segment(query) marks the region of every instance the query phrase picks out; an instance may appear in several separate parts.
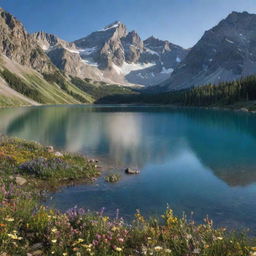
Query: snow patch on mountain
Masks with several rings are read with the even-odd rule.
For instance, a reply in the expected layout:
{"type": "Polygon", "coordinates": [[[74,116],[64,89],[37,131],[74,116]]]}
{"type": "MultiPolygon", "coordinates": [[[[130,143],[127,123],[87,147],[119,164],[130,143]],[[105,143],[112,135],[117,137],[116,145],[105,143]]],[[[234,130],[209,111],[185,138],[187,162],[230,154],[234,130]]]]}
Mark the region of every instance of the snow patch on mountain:
{"type": "Polygon", "coordinates": [[[167,69],[164,67],[162,67],[162,71],[159,73],[164,74],[170,74],[175,70],[171,68],[167,69]]]}
{"type": "Polygon", "coordinates": [[[152,50],[148,48],[145,48],[146,52],[152,55],[155,55],[160,56],[158,52],[157,54],[157,52],[152,50]]]}
{"type": "Polygon", "coordinates": [[[176,60],[176,62],[180,63],[181,61],[181,60],[177,55],[176,60]]]}
{"type": "Polygon", "coordinates": [[[93,60],[92,58],[88,58],[86,59],[82,59],[82,62],[86,64],[91,66],[99,68],[98,67],[98,63],[94,61],[93,60]]]}
{"type": "Polygon", "coordinates": [[[115,28],[117,28],[121,23],[122,22],[118,21],[114,23],[113,23],[108,26],[107,26],[101,30],[99,31],[105,31],[115,28]]]}
{"type": "Polygon", "coordinates": [[[97,47],[96,46],[94,47],[82,49],[79,49],[80,54],[83,55],[90,55],[96,52],[97,51],[97,47]]]}
{"type": "Polygon", "coordinates": [[[120,74],[127,75],[133,71],[143,70],[154,66],[157,64],[155,63],[130,63],[124,62],[122,66],[120,67],[116,65],[113,62],[113,67],[118,74],[120,74]]]}
{"type": "Polygon", "coordinates": [[[233,44],[234,44],[234,42],[226,38],[225,41],[230,43],[233,44]]]}

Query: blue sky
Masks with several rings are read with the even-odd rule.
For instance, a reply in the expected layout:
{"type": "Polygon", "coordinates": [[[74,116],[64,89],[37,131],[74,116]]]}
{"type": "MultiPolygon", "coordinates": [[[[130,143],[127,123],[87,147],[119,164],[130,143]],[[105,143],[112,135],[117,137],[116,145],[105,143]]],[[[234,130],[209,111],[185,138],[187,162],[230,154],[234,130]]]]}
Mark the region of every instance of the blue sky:
{"type": "Polygon", "coordinates": [[[0,0],[0,6],[14,15],[23,23],[29,32],[44,31],[55,34],[66,40],[71,41],[78,39],[115,21],[119,20],[126,24],[129,30],[135,30],[145,39],[152,35],[161,39],[165,39],[187,48],[192,46],[198,41],[205,31],[218,23],[223,18],[233,11],[247,11],[251,13],[256,13],[256,0],[0,0]]]}

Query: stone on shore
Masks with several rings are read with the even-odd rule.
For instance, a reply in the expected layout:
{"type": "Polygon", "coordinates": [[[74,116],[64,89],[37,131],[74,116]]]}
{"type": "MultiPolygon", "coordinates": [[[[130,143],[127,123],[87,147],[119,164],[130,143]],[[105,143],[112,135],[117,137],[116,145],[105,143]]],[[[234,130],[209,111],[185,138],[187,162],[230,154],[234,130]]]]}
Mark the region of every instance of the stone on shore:
{"type": "Polygon", "coordinates": [[[54,147],[52,146],[48,146],[47,147],[46,146],[47,152],[52,153],[54,152],[54,147]]]}
{"type": "Polygon", "coordinates": [[[27,183],[27,180],[25,178],[18,176],[15,178],[16,185],[17,184],[21,186],[22,186],[27,183]]]}

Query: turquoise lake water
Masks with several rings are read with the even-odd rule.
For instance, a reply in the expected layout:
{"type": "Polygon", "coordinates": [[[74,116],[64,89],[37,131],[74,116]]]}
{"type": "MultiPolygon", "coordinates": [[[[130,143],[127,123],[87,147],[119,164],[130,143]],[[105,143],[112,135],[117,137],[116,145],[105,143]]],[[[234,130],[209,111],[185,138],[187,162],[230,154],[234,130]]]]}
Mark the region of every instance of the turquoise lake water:
{"type": "Polygon", "coordinates": [[[254,233],[256,228],[256,114],[214,110],[186,109],[175,109],[167,107],[123,106],[59,106],[57,107],[42,107],[6,109],[0,109],[0,132],[6,134],[40,142],[46,145],[52,145],[61,150],[82,153],[100,159],[100,163],[107,172],[117,172],[122,174],[121,182],[114,184],[105,183],[102,177],[93,185],[81,185],[65,188],[52,195],[53,199],[48,201],[47,205],[56,207],[64,211],[76,205],[93,210],[98,210],[102,207],[106,207],[106,213],[113,216],[117,208],[120,209],[120,216],[130,219],[138,208],[145,215],[159,215],[166,209],[167,203],[179,216],[184,212],[189,216],[193,211],[195,221],[200,221],[207,215],[214,220],[217,225],[224,225],[230,227],[250,227],[254,233]],[[141,174],[134,176],[126,176],[123,170],[127,167],[133,167],[141,170],[141,174]]]}

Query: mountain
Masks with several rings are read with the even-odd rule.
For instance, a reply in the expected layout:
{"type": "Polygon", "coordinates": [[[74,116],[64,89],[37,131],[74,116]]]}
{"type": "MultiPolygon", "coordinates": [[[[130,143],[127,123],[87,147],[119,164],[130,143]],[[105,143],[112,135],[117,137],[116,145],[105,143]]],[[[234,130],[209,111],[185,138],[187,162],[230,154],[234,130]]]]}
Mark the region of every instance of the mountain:
{"type": "Polygon", "coordinates": [[[33,37],[47,54],[55,65],[66,73],[83,79],[88,78],[98,81],[103,81],[109,83],[116,83],[126,85],[141,85],[146,86],[155,85],[169,78],[170,74],[177,65],[186,55],[188,51],[176,45],[172,44],[167,41],[162,41],[153,37],[143,41],[138,34],[134,31],[129,32],[124,24],[120,22],[114,22],[103,29],[92,33],[85,37],[70,43],[64,41],[56,36],[41,32],[33,34],[33,37]]]}
{"type": "Polygon", "coordinates": [[[232,12],[227,18],[223,20],[216,26],[205,32],[203,36],[195,46],[190,51],[186,57],[180,63],[172,74],[169,80],[168,80],[161,85],[166,90],[177,90],[211,83],[216,84],[223,82],[230,81],[251,75],[256,73],[256,15],[245,12],[241,13],[237,12],[232,12]]]}
{"type": "Polygon", "coordinates": [[[55,69],[48,57],[47,57],[37,43],[25,30],[22,24],[15,18],[10,14],[6,12],[0,7],[0,52],[9,58],[9,59],[13,60],[22,65],[25,65],[34,69],[41,72],[53,72],[55,69]]]}
{"type": "MultiPolygon", "coordinates": [[[[32,36],[37,42],[41,48],[48,56],[51,60],[53,64],[68,75],[76,77],[83,78],[81,79],[88,78],[97,81],[102,81],[102,77],[103,75],[101,71],[94,65],[90,65],[84,62],[80,55],[80,51],[79,50],[74,43],[67,42],[52,34],[47,33],[43,32],[33,33],[32,36]]],[[[105,82],[112,82],[106,79],[105,82]]]]}
{"type": "Polygon", "coordinates": [[[0,105],[28,105],[68,103],[74,103],[89,102],[92,100],[90,96],[69,82],[69,78],[64,75],[60,71],[51,61],[39,45],[33,36],[28,33],[27,32],[22,24],[12,15],[0,8],[0,105]]]}

